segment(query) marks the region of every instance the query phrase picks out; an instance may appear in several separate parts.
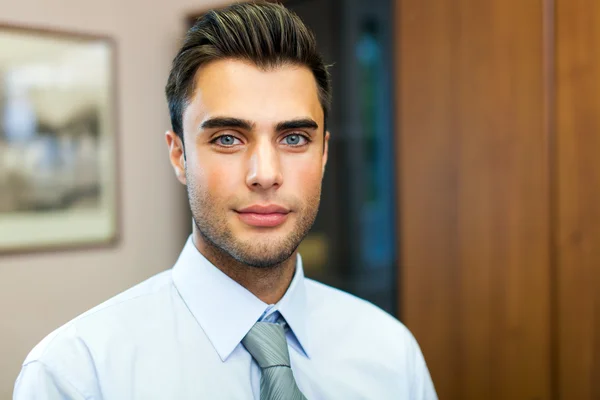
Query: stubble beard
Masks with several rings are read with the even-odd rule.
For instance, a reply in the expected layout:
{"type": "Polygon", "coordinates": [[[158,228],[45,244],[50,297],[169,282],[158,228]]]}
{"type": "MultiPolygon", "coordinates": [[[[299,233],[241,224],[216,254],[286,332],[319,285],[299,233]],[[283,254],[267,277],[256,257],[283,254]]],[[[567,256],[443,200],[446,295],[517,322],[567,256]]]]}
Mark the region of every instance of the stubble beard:
{"type": "MultiPolygon", "coordinates": [[[[316,218],[320,201],[321,188],[299,208],[294,210],[295,218],[293,229],[283,237],[273,238],[272,233],[265,233],[265,238],[260,238],[261,232],[256,233],[257,240],[242,240],[236,237],[232,231],[225,213],[234,212],[224,208],[210,193],[203,193],[189,180],[187,188],[190,207],[196,228],[206,245],[210,246],[212,254],[223,262],[234,260],[240,263],[251,267],[264,269],[277,267],[290,258],[294,253],[313,225],[316,218]]],[[[260,229],[270,230],[278,228],[261,228],[260,229]]]]}

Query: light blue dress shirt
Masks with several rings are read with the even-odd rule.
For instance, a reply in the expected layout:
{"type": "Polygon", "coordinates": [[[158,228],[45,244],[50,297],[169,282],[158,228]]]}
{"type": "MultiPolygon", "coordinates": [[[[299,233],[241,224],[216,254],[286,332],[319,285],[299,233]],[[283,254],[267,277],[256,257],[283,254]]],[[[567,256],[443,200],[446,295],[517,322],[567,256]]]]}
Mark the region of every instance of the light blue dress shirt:
{"type": "Polygon", "coordinates": [[[174,267],[153,277],[79,316],[46,337],[28,355],[15,384],[14,399],[101,399],[112,400],[259,399],[260,369],[240,341],[258,320],[274,321],[281,317],[288,323],[287,336],[292,369],[299,388],[309,400],[326,399],[398,399],[431,400],[437,397],[421,351],[412,335],[400,322],[368,302],[304,277],[301,259],[299,255],[294,277],[284,297],[275,305],[267,305],[211,264],[195,247],[190,237],[174,267]]]}

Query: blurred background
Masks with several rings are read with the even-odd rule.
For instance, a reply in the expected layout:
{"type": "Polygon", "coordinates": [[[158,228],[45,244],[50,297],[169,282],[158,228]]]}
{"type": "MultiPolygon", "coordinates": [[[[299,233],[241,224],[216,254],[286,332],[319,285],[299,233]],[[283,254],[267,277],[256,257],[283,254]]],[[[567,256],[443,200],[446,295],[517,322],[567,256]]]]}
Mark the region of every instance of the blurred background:
{"type": "MultiPolygon", "coordinates": [[[[290,0],[283,2],[299,14],[315,32],[326,61],[333,64],[334,104],[329,124],[332,135],[321,210],[313,230],[302,245],[307,275],[365,298],[399,318],[413,333],[422,347],[440,399],[600,400],[600,85],[600,1],[587,0],[290,0]]],[[[163,93],[171,62],[185,30],[198,15],[227,2],[207,0],[142,1],[0,0],[0,23],[111,36],[116,45],[116,129],[119,241],[108,247],[0,255],[0,399],[9,399],[21,363],[31,348],[48,333],[80,313],[173,264],[192,227],[185,193],[172,174],[162,133],[171,127],[163,93]]],[[[2,188],[0,200],[6,205],[13,194],[2,188]]]]}

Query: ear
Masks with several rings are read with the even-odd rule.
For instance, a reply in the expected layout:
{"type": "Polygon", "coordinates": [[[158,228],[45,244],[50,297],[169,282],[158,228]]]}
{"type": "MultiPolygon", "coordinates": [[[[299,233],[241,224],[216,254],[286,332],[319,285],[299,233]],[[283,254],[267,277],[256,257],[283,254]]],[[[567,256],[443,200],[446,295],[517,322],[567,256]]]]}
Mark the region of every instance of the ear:
{"type": "Polygon", "coordinates": [[[182,140],[177,134],[171,131],[166,131],[165,136],[168,148],[170,161],[174,169],[177,178],[182,184],[186,185],[187,183],[185,171],[186,166],[184,149],[182,140]]]}
{"type": "Polygon", "coordinates": [[[330,135],[329,131],[327,131],[324,138],[324,141],[323,146],[324,144],[322,159],[322,177],[324,176],[325,168],[327,163],[328,157],[328,147],[330,136],[330,135]]]}

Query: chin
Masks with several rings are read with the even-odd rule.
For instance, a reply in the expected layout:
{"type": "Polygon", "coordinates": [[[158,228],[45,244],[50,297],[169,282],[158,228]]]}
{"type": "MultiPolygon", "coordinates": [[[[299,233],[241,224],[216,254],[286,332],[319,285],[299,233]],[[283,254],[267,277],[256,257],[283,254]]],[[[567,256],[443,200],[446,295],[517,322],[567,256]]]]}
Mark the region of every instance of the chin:
{"type": "Polygon", "coordinates": [[[255,268],[274,268],[280,265],[287,260],[293,255],[293,251],[292,254],[284,253],[274,254],[266,258],[264,254],[245,254],[238,258],[238,261],[242,262],[242,263],[255,268]]]}
{"type": "Polygon", "coordinates": [[[297,247],[290,243],[285,237],[278,240],[271,237],[271,238],[264,238],[263,240],[255,238],[245,241],[242,245],[237,247],[235,258],[239,261],[250,266],[262,268],[274,267],[284,262],[294,255],[297,247]]]}

